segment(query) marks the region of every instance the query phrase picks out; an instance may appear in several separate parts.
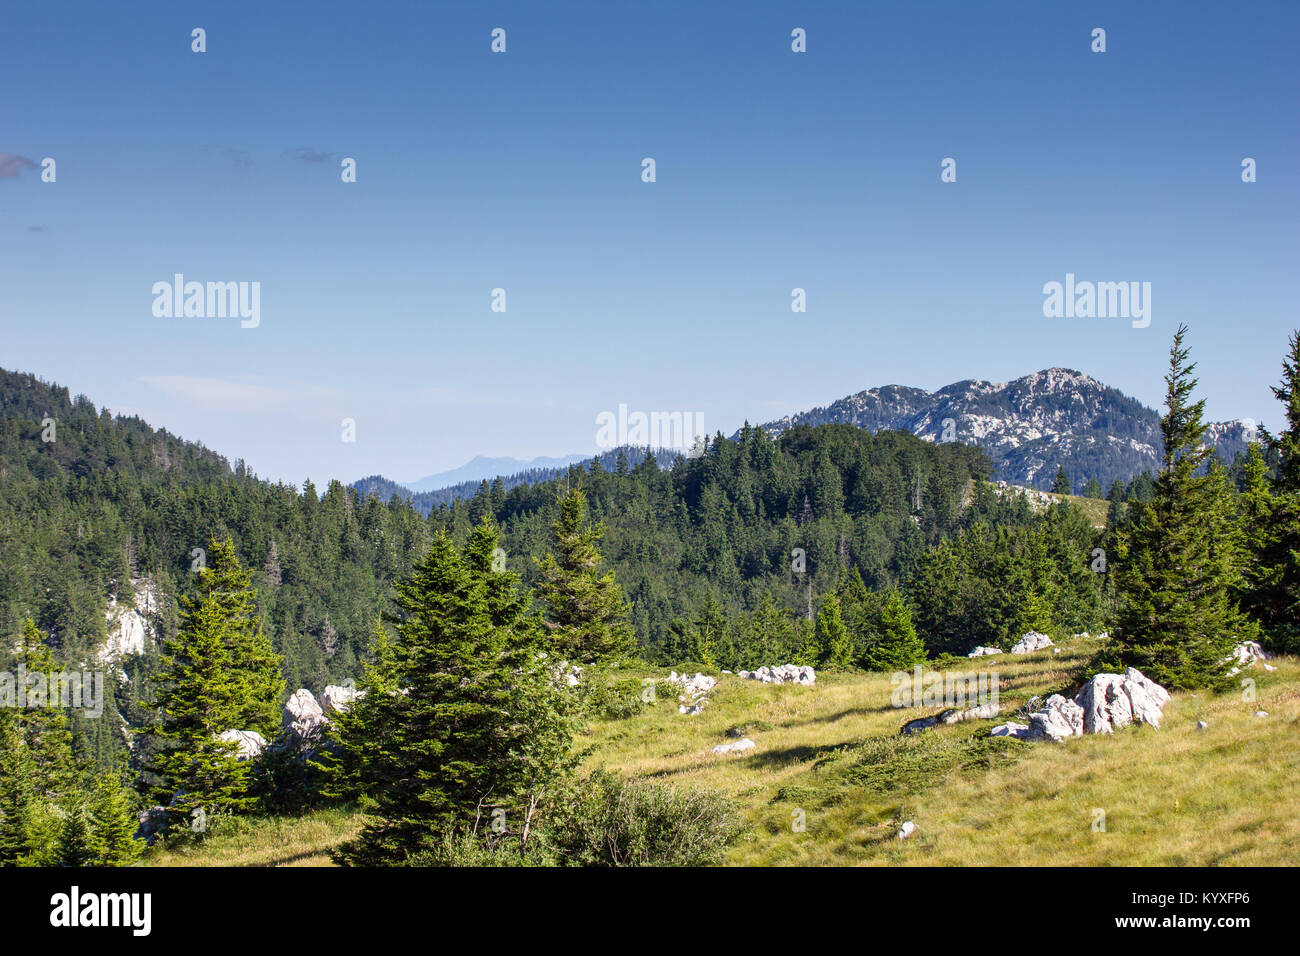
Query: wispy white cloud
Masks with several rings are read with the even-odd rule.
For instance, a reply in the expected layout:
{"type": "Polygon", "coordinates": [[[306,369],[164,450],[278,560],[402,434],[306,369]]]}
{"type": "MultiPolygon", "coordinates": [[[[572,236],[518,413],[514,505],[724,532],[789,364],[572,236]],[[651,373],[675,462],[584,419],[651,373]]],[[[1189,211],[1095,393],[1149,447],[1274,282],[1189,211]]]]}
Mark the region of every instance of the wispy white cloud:
{"type": "Polygon", "coordinates": [[[173,399],[209,410],[258,415],[277,414],[312,420],[337,415],[343,406],[344,396],[340,389],[316,385],[271,386],[204,377],[177,375],[151,375],[141,377],[141,381],[173,399]]]}

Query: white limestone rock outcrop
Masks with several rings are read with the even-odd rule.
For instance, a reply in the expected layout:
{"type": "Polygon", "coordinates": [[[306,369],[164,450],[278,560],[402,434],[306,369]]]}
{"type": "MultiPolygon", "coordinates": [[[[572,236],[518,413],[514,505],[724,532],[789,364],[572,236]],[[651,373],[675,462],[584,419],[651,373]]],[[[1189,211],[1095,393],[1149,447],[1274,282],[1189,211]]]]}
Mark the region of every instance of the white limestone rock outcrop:
{"type": "Polygon", "coordinates": [[[1169,692],[1134,668],[1129,667],[1124,675],[1105,673],[1094,676],[1076,695],[1075,700],[1084,711],[1084,729],[1086,733],[1111,733],[1132,723],[1143,723],[1159,728],[1163,706],[1170,700],[1169,692]]]}
{"type": "Polygon", "coordinates": [[[319,703],[327,721],[330,714],[343,712],[356,700],[365,695],[363,691],[358,691],[355,687],[334,685],[327,685],[321,695],[319,703]]]}
{"type": "Polygon", "coordinates": [[[293,693],[284,705],[282,722],[285,729],[300,743],[311,744],[319,737],[322,724],[325,720],[324,711],[309,690],[302,688],[293,693]]]}
{"type": "Polygon", "coordinates": [[[754,748],[756,745],[750,738],[742,738],[741,740],[730,743],[717,745],[712,748],[712,752],[716,754],[731,754],[740,753],[754,748]]]}
{"type": "Polygon", "coordinates": [[[98,661],[105,664],[130,656],[145,653],[147,640],[152,632],[151,616],[157,612],[160,602],[157,588],[152,578],[131,579],[132,593],[132,602],[119,602],[115,597],[110,599],[106,607],[107,638],[96,654],[98,661]]]}
{"type": "Polygon", "coordinates": [[[991,736],[1008,736],[1025,740],[1047,740],[1055,742],[1087,733],[1110,733],[1134,723],[1148,724],[1158,730],[1164,705],[1170,700],[1169,692],[1134,668],[1128,668],[1124,675],[1109,673],[1096,674],[1070,701],[1060,695],[1052,695],[1040,709],[1030,714],[1028,727],[1011,721],[992,729],[991,736]]]}
{"type": "Polygon", "coordinates": [[[1003,652],[1000,648],[989,646],[978,646],[968,653],[967,658],[973,658],[983,656],[1002,654],[1003,652]]]}
{"type": "Polygon", "coordinates": [[[224,742],[234,744],[237,749],[236,759],[242,761],[255,759],[266,749],[267,741],[258,733],[254,731],[244,731],[231,729],[218,735],[218,739],[224,742]]]}
{"type": "Polygon", "coordinates": [[[1040,632],[1032,631],[1025,634],[1011,649],[1010,653],[1016,655],[1023,655],[1054,646],[1053,642],[1049,636],[1040,632]]]}
{"type": "Polygon", "coordinates": [[[737,676],[742,679],[753,680],[765,683],[783,684],[790,683],[811,686],[815,684],[816,678],[815,669],[811,666],[803,666],[792,664],[786,664],[773,667],[761,666],[755,671],[740,671],[737,676]]]}

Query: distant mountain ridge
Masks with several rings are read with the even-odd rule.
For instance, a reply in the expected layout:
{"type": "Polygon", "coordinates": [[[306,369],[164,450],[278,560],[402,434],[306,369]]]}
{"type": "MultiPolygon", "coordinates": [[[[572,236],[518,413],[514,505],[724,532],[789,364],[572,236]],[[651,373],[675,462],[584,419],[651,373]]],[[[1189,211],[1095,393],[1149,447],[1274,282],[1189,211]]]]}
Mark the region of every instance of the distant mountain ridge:
{"type": "Polygon", "coordinates": [[[414,481],[399,483],[416,493],[441,489],[467,482],[476,482],[501,476],[514,475],[534,469],[551,469],[564,468],[573,463],[590,459],[590,455],[571,454],[563,457],[540,457],[529,460],[523,460],[512,457],[493,457],[477,456],[459,468],[425,476],[414,481]]]}
{"type": "MultiPolygon", "coordinates": [[[[1156,470],[1162,450],[1158,412],[1074,369],[1050,368],[999,384],[974,378],[951,384],[932,393],[916,387],[890,385],[864,390],[824,406],[772,421],[759,426],[774,438],[795,425],[850,424],[872,431],[891,430],[908,432],[929,441],[955,441],[975,445],[991,456],[997,479],[1044,488],[1050,487],[1059,466],[1063,466],[1077,492],[1093,477],[1106,489],[1116,480],[1128,481],[1142,471],[1156,470]]],[[[1206,439],[1226,463],[1246,449],[1247,422],[1241,419],[1208,425],[1206,439]]]]}
{"type": "MultiPolygon", "coordinates": [[[[506,492],[517,486],[537,484],[563,477],[571,465],[580,464],[588,468],[593,461],[599,460],[603,468],[613,471],[617,468],[620,454],[625,456],[628,468],[633,468],[645,461],[651,449],[626,446],[607,451],[597,456],[570,456],[564,459],[533,459],[533,461],[562,461],[566,464],[549,467],[533,467],[507,474],[496,472],[443,487],[416,492],[409,487],[378,475],[367,476],[350,484],[364,496],[374,495],[387,502],[394,495],[409,502],[417,511],[426,516],[439,506],[464,498],[472,498],[486,482],[490,483],[500,476],[506,492]]],[[[667,465],[677,453],[662,451],[656,453],[658,461],[667,465]]],[[[473,461],[519,462],[514,458],[488,459],[480,457],[473,461]]]]}
{"type": "MultiPolygon", "coordinates": [[[[850,424],[874,432],[888,430],[906,432],[931,442],[952,441],[979,446],[993,461],[996,479],[1046,489],[1052,486],[1058,468],[1063,466],[1077,494],[1095,477],[1105,493],[1116,479],[1126,483],[1142,472],[1157,470],[1163,448],[1157,411],[1077,370],[1054,367],[1001,383],[969,378],[932,392],[912,386],[886,385],[852,394],[825,406],[777,419],[758,426],[774,438],[797,425],[850,424]]],[[[573,464],[591,462],[591,456],[575,455],[554,459],[475,458],[460,469],[431,476],[406,486],[376,475],[352,483],[361,491],[387,500],[395,493],[426,514],[438,505],[475,495],[483,481],[501,476],[507,490],[521,484],[533,484],[558,478],[573,464]],[[467,476],[438,487],[434,482],[462,474],[467,476]]],[[[1247,449],[1247,420],[1208,423],[1205,438],[1226,464],[1247,449]]],[[[623,449],[633,467],[645,458],[645,449],[623,449]]],[[[603,467],[612,468],[620,448],[600,455],[603,467]]]]}

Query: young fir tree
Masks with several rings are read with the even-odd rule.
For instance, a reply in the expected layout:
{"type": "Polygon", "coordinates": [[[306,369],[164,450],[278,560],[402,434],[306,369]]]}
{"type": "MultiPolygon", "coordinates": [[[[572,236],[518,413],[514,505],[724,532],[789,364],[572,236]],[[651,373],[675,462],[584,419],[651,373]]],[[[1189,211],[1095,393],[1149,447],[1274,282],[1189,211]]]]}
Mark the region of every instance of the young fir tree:
{"type": "Polygon", "coordinates": [[[820,665],[836,668],[848,668],[852,660],[853,643],[842,618],[840,603],[836,596],[830,594],[822,603],[816,617],[816,642],[821,651],[820,665]]]}
{"type": "Polygon", "coordinates": [[[346,709],[331,715],[326,745],[320,748],[315,766],[323,773],[322,795],[330,799],[357,801],[365,811],[374,806],[367,794],[370,789],[382,790],[392,785],[406,773],[389,747],[392,741],[386,722],[393,712],[389,705],[391,697],[400,693],[401,687],[394,644],[381,619],[376,619],[366,658],[362,666],[362,675],[356,686],[358,694],[346,709]]]}
{"type": "Polygon", "coordinates": [[[1119,530],[1112,569],[1119,600],[1118,625],[1104,659],[1112,665],[1137,667],[1148,677],[1170,688],[1183,689],[1224,685],[1228,657],[1235,642],[1254,633],[1233,597],[1242,571],[1238,530],[1222,468],[1205,468],[1213,451],[1202,444],[1204,401],[1191,401],[1196,384],[1184,340],[1187,329],[1181,325],[1173,337],[1167,381],[1166,413],[1160,421],[1165,451],[1150,503],[1136,504],[1132,520],[1119,530]]]}
{"type": "Polygon", "coordinates": [[[1251,495],[1254,514],[1248,516],[1252,558],[1259,572],[1251,584],[1258,590],[1249,598],[1252,615],[1261,622],[1276,647],[1285,650],[1300,650],[1300,334],[1299,330],[1290,336],[1288,353],[1284,360],[1282,382],[1271,390],[1282,404],[1286,427],[1277,435],[1264,435],[1269,452],[1278,462],[1277,475],[1265,493],[1263,475],[1255,474],[1251,495]]]}
{"type": "Polygon", "coordinates": [[[93,866],[126,866],[134,862],[144,849],[144,841],[134,838],[138,827],[138,818],[131,792],[117,773],[100,771],[89,798],[89,863],[93,866]]]}
{"type": "Polygon", "coordinates": [[[24,743],[15,710],[9,707],[0,707],[0,866],[24,865],[31,862],[40,849],[33,825],[34,806],[37,798],[34,780],[35,772],[29,749],[24,743]]]}
{"type": "Polygon", "coordinates": [[[924,662],[926,655],[924,644],[918,635],[912,620],[911,610],[897,589],[891,589],[885,592],[880,600],[871,642],[867,646],[861,662],[866,670],[888,672],[911,669],[914,665],[924,662]]]}
{"type": "Polygon", "coordinates": [[[158,685],[156,721],[146,730],[158,741],[150,769],[160,779],[154,790],[155,799],[169,807],[168,829],[217,814],[245,812],[255,801],[247,791],[249,762],[237,759],[237,747],[218,738],[226,730],[252,730],[271,740],[277,734],[284,683],[280,659],[261,630],[255,609],[249,572],[240,564],[229,539],[211,540],[207,566],[199,571],[195,596],[184,600],[179,633],[164,641],[158,685]]]}
{"type": "Polygon", "coordinates": [[[447,839],[466,834],[527,843],[539,809],[573,768],[574,696],[555,669],[554,643],[529,613],[529,599],[518,591],[518,577],[494,560],[500,533],[485,517],[462,554],[441,530],[408,578],[395,583],[394,642],[378,651],[362,682],[367,694],[340,719],[335,734],[343,749],[342,759],[329,771],[340,791],[356,788],[367,794],[368,819],[360,834],[337,853],[339,862],[364,865],[400,863],[419,852],[436,852],[447,839]]]}
{"type": "Polygon", "coordinates": [[[583,664],[597,664],[615,660],[631,653],[635,647],[635,637],[628,620],[630,609],[611,571],[600,574],[602,558],[598,545],[604,533],[603,525],[588,526],[586,520],[586,498],[580,490],[574,488],[560,501],[561,517],[552,525],[557,556],[549,553],[536,562],[541,574],[536,589],[546,626],[553,631],[560,653],[583,664]]]}
{"type": "Polygon", "coordinates": [[[1063,465],[1058,467],[1058,471],[1055,476],[1052,488],[1052,493],[1057,494],[1063,494],[1067,495],[1071,494],[1071,484],[1063,465]]]}

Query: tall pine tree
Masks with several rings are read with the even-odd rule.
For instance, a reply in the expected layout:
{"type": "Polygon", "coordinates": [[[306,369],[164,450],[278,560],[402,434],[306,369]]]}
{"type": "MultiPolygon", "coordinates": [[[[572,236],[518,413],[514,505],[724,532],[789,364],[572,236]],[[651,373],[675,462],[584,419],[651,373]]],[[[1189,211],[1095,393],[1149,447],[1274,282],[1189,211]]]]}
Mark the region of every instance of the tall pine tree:
{"type": "Polygon", "coordinates": [[[236,746],[218,739],[225,730],[255,731],[272,740],[278,732],[280,709],[285,688],[280,659],[261,629],[254,604],[250,573],[240,564],[230,539],[211,539],[207,566],[199,570],[195,595],[185,599],[179,633],[164,641],[157,691],[155,721],[145,730],[157,739],[150,769],[158,781],[152,789],[156,800],[169,807],[169,830],[217,814],[248,811],[255,801],[248,791],[249,762],[238,759],[236,746]]]}
{"type": "Polygon", "coordinates": [[[1119,603],[1118,625],[1103,659],[1119,666],[1133,666],[1166,687],[1181,689],[1226,685],[1226,663],[1235,642],[1254,632],[1235,604],[1235,593],[1242,571],[1239,531],[1222,468],[1209,467],[1212,449],[1203,446],[1203,400],[1193,401],[1195,363],[1188,364],[1189,349],[1184,345],[1187,328],[1181,325],[1174,336],[1166,381],[1166,411],[1160,422],[1165,451],[1151,501],[1133,504],[1134,518],[1118,531],[1116,555],[1112,565],[1119,603]]]}

